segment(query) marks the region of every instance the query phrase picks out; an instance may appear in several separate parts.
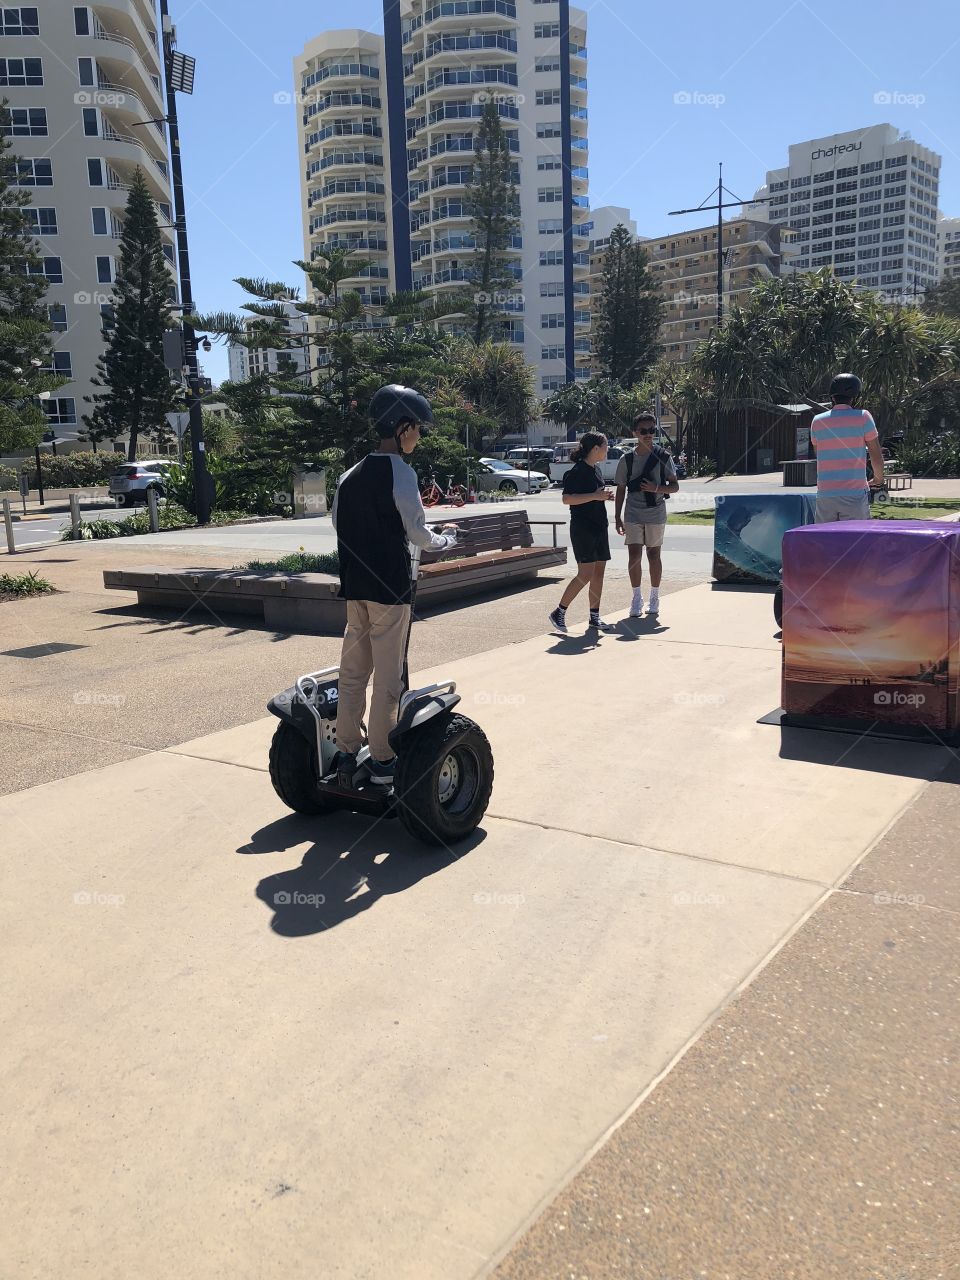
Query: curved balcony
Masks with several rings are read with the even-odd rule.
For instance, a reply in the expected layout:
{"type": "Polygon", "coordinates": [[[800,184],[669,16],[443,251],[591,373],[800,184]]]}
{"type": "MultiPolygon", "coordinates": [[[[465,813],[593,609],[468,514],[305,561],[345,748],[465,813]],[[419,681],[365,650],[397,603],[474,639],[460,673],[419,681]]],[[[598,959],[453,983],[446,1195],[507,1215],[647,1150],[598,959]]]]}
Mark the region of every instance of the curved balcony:
{"type": "Polygon", "coordinates": [[[165,114],[166,105],[162,90],[155,84],[147,65],[141,57],[136,43],[121,35],[98,28],[91,38],[90,52],[94,55],[101,78],[125,88],[129,85],[145,102],[154,103],[147,112],[146,119],[165,114]]]}
{"type": "Polygon", "coordinates": [[[501,18],[517,19],[517,5],[511,0],[440,0],[426,9],[423,15],[423,23],[425,27],[440,19],[455,20],[471,20],[471,25],[478,25],[501,18]]]}
{"type": "Polygon", "coordinates": [[[385,183],[372,179],[346,179],[329,182],[316,193],[316,200],[324,200],[341,195],[364,194],[385,195],[385,183]]]}
{"type": "Polygon", "coordinates": [[[329,234],[324,243],[326,248],[346,250],[351,253],[388,253],[389,246],[386,238],[374,236],[344,237],[329,234]]]}
{"type": "Polygon", "coordinates": [[[312,162],[308,168],[308,177],[317,172],[323,172],[335,168],[354,169],[358,167],[370,167],[380,170],[384,168],[384,155],[375,152],[357,151],[335,151],[323,156],[320,160],[312,162]]]}
{"type": "Polygon", "coordinates": [[[452,221],[459,222],[472,219],[472,210],[465,202],[456,200],[444,202],[430,210],[430,221],[435,223],[452,221]]]}
{"type": "Polygon", "coordinates": [[[331,110],[349,113],[356,111],[382,110],[382,101],[379,95],[359,91],[330,93],[312,103],[305,109],[303,119],[305,123],[317,116],[331,110]]]}
{"type": "Polygon", "coordinates": [[[316,131],[308,136],[305,141],[305,151],[308,152],[320,143],[330,138],[362,137],[383,138],[383,132],[380,126],[362,122],[339,123],[339,122],[316,131]]]}
{"type": "Polygon", "coordinates": [[[320,84],[331,79],[343,80],[353,78],[363,80],[380,80],[380,70],[376,65],[357,61],[345,61],[329,65],[301,78],[301,92],[304,92],[315,84],[320,84]]]}
{"type": "Polygon", "coordinates": [[[386,224],[386,215],[383,211],[368,208],[359,210],[349,209],[334,209],[315,219],[311,226],[311,231],[341,222],[386,224]]]}
{"type": "Polygon", "coordinates": [[[518,43],[515,38],[498,33],[462,36],[452,36],[442,35],[428,40],[421,59],[415,56],[413,65],[418,65],[419,60],[428,61],[440,55],[452,53],[458,55],[458,62],[463,55],[482,54],[486,51],[494,49],[516,54],[518,50],[518,43]]]}
{"type": "MultiPolygon", "coordinates": [[[[480,119],[485,107],[481,104],[445,104],[408,123],[407,132],[407,141],[412,141],[423,129],[432,127],[444,121],[451,120],[480,119]]],[[[497,103],[498,116],[502,119],[519,120],[519,109],[515,106],[497,103]]]]}
{"type": "Polygon", "coordinates": [[[93,0],[91,7],[93,14],[93,26],[95,31],[100,28],[126,40],[136,48],[140,57],[153,64],[158,72],[162,69],[162,56],[154,19],[148,25],[139,6],[129,4],[127,0],[93,0]]]}

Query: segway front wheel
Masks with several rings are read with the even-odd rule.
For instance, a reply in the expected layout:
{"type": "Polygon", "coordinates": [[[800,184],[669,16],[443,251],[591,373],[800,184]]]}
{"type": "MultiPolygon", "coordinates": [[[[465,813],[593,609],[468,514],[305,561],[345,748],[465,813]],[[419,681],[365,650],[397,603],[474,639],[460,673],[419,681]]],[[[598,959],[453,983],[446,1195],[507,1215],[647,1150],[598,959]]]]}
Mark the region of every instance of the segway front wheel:
{"type": "Polygon", "coordinates": [[[494,774],[493,758],[488,740],[479,725],[465,716],[448,712],[437,716],[406,735],[398,754],[394,788],[398,814],[403,824],[414,837],[430,845],[450,845],[470,835],[482,820],[491,794],[494,774]]]}
{"type": "Polygon", "coordinates": [[[314,815],[330,812],[331,808],[317,794],[316,749],[291,725],[281,720],[276,729],[271,744],[269,759],[270,778],[275,791],[281,800],[291,809],[301,814],[314,815]]]}
{"type": "Polygon", "coordinates": [[[781,583],[776,589],[774,596],[774,614],[776,623],[778,627],[782,628],[783,618],[783,587],[781,583]]]}

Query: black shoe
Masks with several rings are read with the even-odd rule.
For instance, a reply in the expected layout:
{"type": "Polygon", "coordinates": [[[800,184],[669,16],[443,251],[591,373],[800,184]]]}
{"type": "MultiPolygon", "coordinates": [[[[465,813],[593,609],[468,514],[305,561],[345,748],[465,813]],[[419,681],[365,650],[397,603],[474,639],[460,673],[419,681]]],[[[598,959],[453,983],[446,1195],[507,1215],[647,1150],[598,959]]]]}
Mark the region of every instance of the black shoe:
{"type": "Polygon", "coordinates": [[[377,761],[371,754],[367,762],[371,782],[379,785],[383,785],[388,787],[393,785],[396,762],[396,757],[386,762],[377,761]]]}
{"type": "Polygon", "coordinates": [[[357,768],[357,758],[355,753],[339,751],[334,756],[331,766],[331,774],[335,776],[337,785],[346,788],[352,786],[353,779],[357,768]]]}

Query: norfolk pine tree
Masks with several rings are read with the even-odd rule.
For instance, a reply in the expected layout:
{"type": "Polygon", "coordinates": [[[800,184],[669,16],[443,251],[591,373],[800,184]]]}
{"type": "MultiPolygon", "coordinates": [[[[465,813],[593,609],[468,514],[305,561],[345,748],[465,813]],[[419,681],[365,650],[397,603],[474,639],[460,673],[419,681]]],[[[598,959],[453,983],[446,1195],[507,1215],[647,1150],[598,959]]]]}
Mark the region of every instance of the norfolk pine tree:
{"type": "Polygon", "coordinates": [[[472,212],[475,247],[470,264],[471,283],[474,293],[472,312],[472,337],[477,344],[496,336],[497,308],[493,300],[494,294],[515,292],[517,281],[510,268],[507,254],[512,238],[519,229],[519,202],[514,165],[507,137],[502,127],[496,104],[488,95],[476,138],[472,179],[464,198],[472,212]]]}
{"type": "Polygon", "coordinates": [[[595,344],[604,372],[628,389],[640,382],[659,354],[658,336],[663,314],[663,303],[648,267],[648,256],[642,246],[634,241],[626,227],[620,224],[613,230],[604,258],[601,291],[596,321],[595,344]]]}
{"type": "MultiPolygon", "coordinates": [[[[50,374],[51,352],[49,316],[43,303],[48,284],[42,274],[27,274],[40,268],[42,262],[23,208],[31,202],[28,191],[17,186],[17,160],[7,139],[0,134],[0,454],[29,448],[39,441],[48,422],[36,397],[42,392],[53,392],[66,381],[50,374]]],[[[9,119],[5,100],[0,106],[0,124],[5,125],[9,119]]]]}
{"type": "Polygon", "coordinates": [[[142,434],[153,435],[159,444],[169,430],[166,414],[176,409],[176,389],[164,361],[163,334],[171,326],[169,297],[172,279],[163,250],[155,205],[139,166],[129,192],[120,244],[120,262],[113,290],[114,324],[105,350],[97,362],[98,376],[91,381],[103,390],[85,399],[95,407],[83,420],[92,439],[113,439],[129,434],[128,458],[135,461],[138,438],[142,434]]]}

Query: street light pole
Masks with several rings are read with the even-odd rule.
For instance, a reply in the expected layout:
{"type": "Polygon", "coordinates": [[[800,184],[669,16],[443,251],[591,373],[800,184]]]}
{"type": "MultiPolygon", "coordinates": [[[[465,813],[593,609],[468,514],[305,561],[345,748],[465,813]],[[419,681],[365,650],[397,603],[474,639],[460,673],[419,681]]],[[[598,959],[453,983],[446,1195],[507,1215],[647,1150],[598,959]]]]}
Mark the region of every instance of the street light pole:
{"type": "Polygon", "coordinates": [[[193,313],[193,303],[184,199],[175,84],[172,73],[173,51],[173,28],[168,11],[168,0],[160,0],[168,123],[181,299],[183,310],[182,330],[188,374],[188,402],[197,522],[202,525],[209,524],[212,501],[212,484],[207,470],[205,449],[196,334],[190,319],[193,313]]]}

